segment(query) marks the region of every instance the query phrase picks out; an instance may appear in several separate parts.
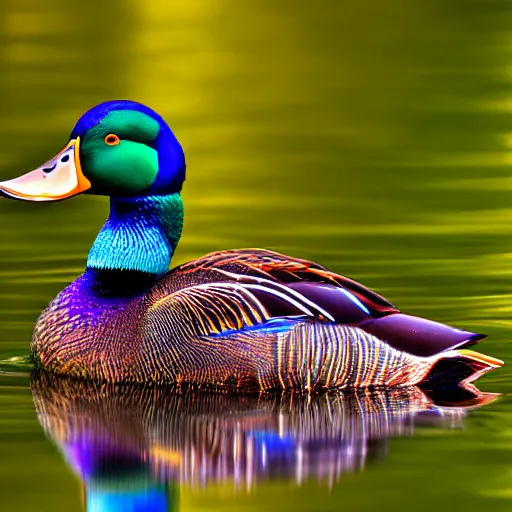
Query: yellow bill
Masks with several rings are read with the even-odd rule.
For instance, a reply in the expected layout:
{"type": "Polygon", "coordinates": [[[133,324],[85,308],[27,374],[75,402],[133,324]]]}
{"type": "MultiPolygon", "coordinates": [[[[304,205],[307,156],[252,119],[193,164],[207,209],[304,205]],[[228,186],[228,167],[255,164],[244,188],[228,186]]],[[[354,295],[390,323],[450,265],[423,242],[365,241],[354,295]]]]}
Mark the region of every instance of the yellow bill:
{"type": "Polygon", "coordinates": [[[78,137],[69,142],[66,147],[53,158],[34,170],[17,178],[0,182],[0,195],[16,199],[32,201],[52,201],[61,200],[78,194],[85,191],[91,187],[90,181],[83,175],[80,162],[79,150],[80,138],[78,137]]]}

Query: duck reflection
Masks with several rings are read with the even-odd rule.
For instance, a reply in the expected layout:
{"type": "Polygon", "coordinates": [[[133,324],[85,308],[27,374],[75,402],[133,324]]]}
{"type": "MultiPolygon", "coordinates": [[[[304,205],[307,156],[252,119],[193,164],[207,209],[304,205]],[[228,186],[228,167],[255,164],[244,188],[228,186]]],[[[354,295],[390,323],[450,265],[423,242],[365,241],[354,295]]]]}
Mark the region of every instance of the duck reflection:
{"type": "Polygon", "coordinates": [[[67,462],[83,482],[85,508],[88,512],[155,511],[178,510],[178,485],[204,485],[209,481],[231,481],[236,486],[244,485],[249,488],[264,478],[292,479],[300,483],[306,479],[315,478],[332,484],[342,473],[361,469],[368,460],[385,458],[389,437],[412,435],[416,426],[425,425],[446,428],[459,428],[468,410],[479,407],[494,399],[497,395],[480,393],[473,387],[459,388],[435,396],[415,388],[335,393],[312,397],[292,395],[270,396],[211,395],[156,387],[148,388],[73,381],[39,374],[32,377],[32,392],[38,418],[48,437],[57,444],[67,462]]]}

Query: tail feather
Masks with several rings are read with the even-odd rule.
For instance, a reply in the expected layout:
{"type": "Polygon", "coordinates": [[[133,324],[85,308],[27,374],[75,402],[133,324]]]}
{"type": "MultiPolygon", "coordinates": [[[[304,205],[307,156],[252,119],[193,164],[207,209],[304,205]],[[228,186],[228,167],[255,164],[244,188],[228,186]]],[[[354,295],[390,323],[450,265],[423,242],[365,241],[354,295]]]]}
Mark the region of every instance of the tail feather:
{"type": "Polygon", "coordinates": [[[468,384],[476,380],[486,373],[503,365],[503,361],[480,353],[469,350],[457,350],[443,353],[433,359],[433,363],[429,370],[418,384],[424,389],[434,389],[447,388],[454,386],[468,384]]]}
{"type": "Polygon", "coordinates": [[[486,336],[455,328],[430,320],[400,313],[395,313],[387,316],[360,323],[359,326],[367,332],[386,342],[396,349],[421,357],[428,357],[448,351],[464,348],[483,340],[486,336]]]}

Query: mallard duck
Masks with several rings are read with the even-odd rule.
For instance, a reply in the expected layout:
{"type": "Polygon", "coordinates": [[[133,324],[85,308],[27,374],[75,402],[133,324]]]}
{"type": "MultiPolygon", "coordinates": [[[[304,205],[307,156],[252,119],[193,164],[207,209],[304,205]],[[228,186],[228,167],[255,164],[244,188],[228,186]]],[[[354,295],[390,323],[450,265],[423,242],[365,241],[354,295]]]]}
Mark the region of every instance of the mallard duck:
{"type": "Polygon", "coordinates": [[[472,381],[503,362],[464,348],[486,337],[435,322],[403,314],[384,298],[355,281],[329,271],[318,264],[261,249],[230,250],[212,253],[196,260],[168,270],[182,231],[183,206],[180,194],[185,177],[185,157],[181,146],[162,116],[142,104],[125,100],[101,103],[84,114],[77,122],[65,147],[56,156],[38,168],[16,179],[0,182],[0,192],[4,197],[32,201],[58,201],[83,193],[110,196],[110,214],[89,252],[85,273],[63,290],[49,305],[37,321],[31,344],[32,360],[51,373],[110,382],[167,383],[228,387],[244,390],[354,388],[361,387],[422,385],[427,388],[472,381]]]}

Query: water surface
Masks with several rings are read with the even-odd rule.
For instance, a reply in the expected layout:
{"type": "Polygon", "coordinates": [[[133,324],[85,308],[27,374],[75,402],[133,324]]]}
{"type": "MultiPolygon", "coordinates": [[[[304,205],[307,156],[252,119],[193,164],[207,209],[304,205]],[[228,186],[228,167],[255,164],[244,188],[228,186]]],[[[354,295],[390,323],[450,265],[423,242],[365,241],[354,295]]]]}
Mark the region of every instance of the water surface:
{"type": "MultiPolygon", "coordinates": [[[[512,291],[512,203],[511,40],[512,14],[508,1],[452,0],[325,2],[194,0],[186,2],[138,1],[83,2],[4,0],[0,8],[0,179],[5,179],[35,167],[62,148],[77,117],[97,101],[127,97],[149,104],[167,118],[185,149],[189,170],[184,190],[185,230],[174,264],[220,248],[263,247],[314,260],[358,280],[387,297],[404,311],[490,335],[481,350],[507,361],[512,357],[509,338],[512,291]]],[[[481,380],[479,388],[503,397],[474,411],[467,411],[455,430],[448,424],[418,425],[411,436],[388,436],[387,453],[328,479],[258,478],[247,492],[227,482],[179,488],[180,510],[260,510],[264,508],[286,510],[453,510],[509,510],[512,496],[511,471],[512,377],[507,365],[481,380]]],[[[48,205],[0,201],[0,360],[27,353],[34,320],[52,297],[83,270],[88,249],[107,213],[106,198],[85,197],[48,205]]],[[[0,374],[0,509],[31,511],[80,510],[83,486],[53,441],[47,439],[36,414],[28,376],[0,374]]]]}

